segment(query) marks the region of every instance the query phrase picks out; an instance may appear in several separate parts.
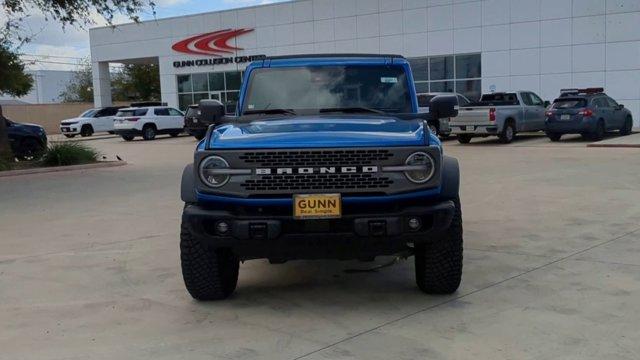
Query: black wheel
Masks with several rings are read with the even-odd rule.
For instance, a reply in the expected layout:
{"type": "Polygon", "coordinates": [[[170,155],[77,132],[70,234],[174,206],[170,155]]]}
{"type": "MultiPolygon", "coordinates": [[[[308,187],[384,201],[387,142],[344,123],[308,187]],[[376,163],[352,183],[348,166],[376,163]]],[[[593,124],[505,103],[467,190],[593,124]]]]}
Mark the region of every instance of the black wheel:
{"type": "Polygon", "coordinates": [[[415,246],[415,269],[417,286],[424,292],[430,294],[450,294],[456,291],[460,285],[462,273],[463,247],[463,232],[461,208],[459,199],[454,199],[455,211],[451,224],[444,237],[438,240],[429,240],[422,244],[415,246]]]}
{"type": "Polygon", "coordinates": [[[108,131],[107,133],[112,135],[116,133],[113,131],[108,131]]]}
{"type": "Polygon", "coordinates": [[[463,134],[458,134],[457,137],[458,142],[462,144],[467,144],[471,141],[472,137],[471,135],[463,134]]]}
{"type": "Polygon", "coordinates": [[[92,126],[87,124],[82,126],[80,133],[81,136],[84,137],[92,136],[93,132],[94,132],[92,126]]]}
{"type": "Polygon", "coordinates": [[[514,122],[507,122],[504,127],[502,131],[499,135],[499,138],[501,142],[507,144],[512,142],[515,137],[516,133],[515,127],[513,123],[514,122]]]}
{"type": "Polygon", "coordinates": [[[239,267],[239,258],[228,249],[221,249],[215,250],[209,249],[192,236],[187,226],[183,223],[181,226],[181,240],[180,244],[182,273],[185,285],[188,291],[193,298],[199,300],[220,300],[231,296],[237,285],[239,267]]]}
{"type": "Polygon", "coordinates": [[[151,140],[155,139],[156,135],[156,131],[155,126],[147,124],[149,125],[145,125],[142,130],[142,136],[144,140],[151,140]]]}
{"type": "Polygon", "coordinates": [[[560,140],[562,136],[562,134],[556,133],[548,133],[550,132],[546,133],[547,137],[553,142],[556,142],[560,140]]]}
{"type": "Polygon", "coordinates": [[[43,153],[44,149],[41,143],[37,140],[33,138],[24,138],[20,143],[16,153],[16,157],[20,160],[27,161],[36,159],[40,157],[43,153]]]}
{"type": "Polygon", "coordinates": [[[627,116],[627,118],[626,118],[622,128],[620,130],[620,135],[625,136],[631,134],[633,126],[633,121],[631,116],[627,116]]]}
{"type": "Polygon", "coordinates": [[[594,132],[590,134],[589,139],[593,141],[599,141],[603,139],[605,135],[605,124],[603,120],[599,120],[596,126],[596,128],[594,132]]]}
{"type": "Polygon", "coordinates": [[[75,134],[64,134],[65,137],[70,138],[74,138],[75,136],[75,134]]]}
{"type": "Polygon", "coordinates": [[[134,136],[132,135],[124,135],[120,136],[126,141],[132,141],[134,138],[134,136]]]}

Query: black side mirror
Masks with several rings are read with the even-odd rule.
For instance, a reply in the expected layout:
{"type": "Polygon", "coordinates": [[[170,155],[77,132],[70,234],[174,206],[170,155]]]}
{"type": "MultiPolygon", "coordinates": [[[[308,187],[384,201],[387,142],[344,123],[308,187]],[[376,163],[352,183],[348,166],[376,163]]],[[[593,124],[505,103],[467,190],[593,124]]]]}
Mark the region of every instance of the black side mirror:
{"type": "Polygon", "coordinates": [[[199,103],[200,114],[199,118],[205,121],[209,121],[214,124],[219,124],[224,116],[225,114],[225,107],[220,101],[216,100],[202,99],[199,103]]]}
{"type": "Polygon", "coordinates": [[[452,117],[456,117],[458,114],[458,101],[456,95],[438,95],[431,99],[429,106],[429,113],[432,119],[436,119],[452,117]]]}
{"type": "Polygon", "coordinates": [[[624,107],[624,105],[623,104],[619,104],[618,107],[619,109],[623,109],[624,107]]]}
{"type": "Polygon", "coordinates": [[[550,106],[551,102],[550,104],[550,101],[546,100],[543,104],[545,108],[549,106],[550,106]]]}

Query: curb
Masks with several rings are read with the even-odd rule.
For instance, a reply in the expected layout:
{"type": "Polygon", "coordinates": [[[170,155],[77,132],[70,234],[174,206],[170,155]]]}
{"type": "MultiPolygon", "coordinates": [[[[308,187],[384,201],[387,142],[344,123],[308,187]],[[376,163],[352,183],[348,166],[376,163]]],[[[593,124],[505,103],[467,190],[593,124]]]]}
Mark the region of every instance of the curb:
{"type": "Polygon", "coordinates": [[[640,144],[606,144],[590,143],[592,144],[587,144],[587,147],[606,148],[640,148],[640,144]]]}
{"type": "Polygon", "coordinates": [[[114,167],[127,165],[127,161],[105,161],[96,163],[76,165],[64,166],[50,167],[36,168],[16,170],[0,171],[0,178],[5,177],[25,175],[46,173],[59,172],[78,170],[83,170],[114,167]]]}

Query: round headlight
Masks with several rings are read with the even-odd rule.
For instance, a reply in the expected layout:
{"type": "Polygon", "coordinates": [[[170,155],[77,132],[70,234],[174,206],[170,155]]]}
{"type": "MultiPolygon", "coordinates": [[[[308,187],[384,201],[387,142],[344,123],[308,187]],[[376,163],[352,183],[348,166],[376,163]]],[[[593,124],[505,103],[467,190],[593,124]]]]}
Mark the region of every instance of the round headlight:
{"type": "Polygon", "coordinates": [[[210,156],[201,161],[199,168],[199,172],[201,180],[208,186],[216,188],[222,186],[228,182],[229,178],[229,174],[220,173],[216,170],[219,170],[229,168],[229,165],[226,160],[218,156],[210,156]]]}
{"type": "Polygon", "coordinates": [[[425,152],[417,152],[410,155],[406,160],[405,164],[409,166],[415,167],[415,169],[405,171],[405,176],[411,181],[415,183],[424,183],[431,179],[435,171],[435,166],[433,158],[425,152]]]}

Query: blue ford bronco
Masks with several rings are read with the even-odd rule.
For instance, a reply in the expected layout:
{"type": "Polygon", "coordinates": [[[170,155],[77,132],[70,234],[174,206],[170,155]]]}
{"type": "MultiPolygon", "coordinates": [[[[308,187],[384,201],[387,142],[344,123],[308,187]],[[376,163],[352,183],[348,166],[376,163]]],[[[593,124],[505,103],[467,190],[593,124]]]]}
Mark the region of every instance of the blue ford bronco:
{"type": "Polygon", "coordinates": [[[182,174],[181,197],[185,204],[182,217],[180,250],[184,283],[192,297],[199,300],[226,299],[236,288],[240,261],[265,258],[274,264],[296,259],[331,259],[372,261],[377,256],[403,254],[414,255],[417,287],[428,294],[446,294],[456,291],[461,281],[463,248],[458,160],[444,155],[438,136],[428,131],[427,120],[457,116],[456,96],[443,95],[433,98],[427,114],[419,114],[412,74],[407,60],[397,55],[334,54],[274,57],[254,62],[247,67],[235,116],[225,116],[224,105],[214,100],[200,101],[200,115],[213,121],[204,139],[198,143],[192,164],[187,165],[182,174]]]}

